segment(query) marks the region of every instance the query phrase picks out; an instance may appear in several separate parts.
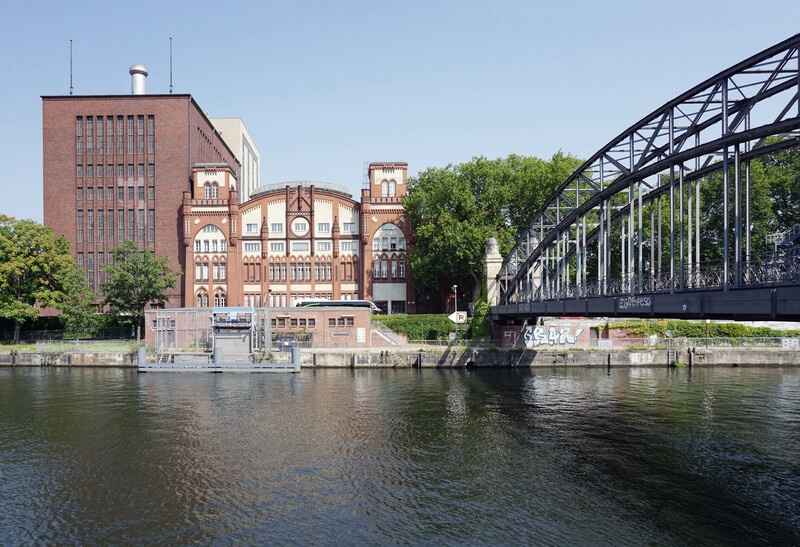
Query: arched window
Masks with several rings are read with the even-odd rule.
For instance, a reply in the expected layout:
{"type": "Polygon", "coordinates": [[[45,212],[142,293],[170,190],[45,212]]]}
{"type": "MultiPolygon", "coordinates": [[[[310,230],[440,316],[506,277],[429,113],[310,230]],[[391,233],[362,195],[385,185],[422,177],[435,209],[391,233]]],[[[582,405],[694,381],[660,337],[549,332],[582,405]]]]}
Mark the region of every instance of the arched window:
{"type": "Polygon", "coordinates": [[[213,182],[211,185],[211,199],[217,199],[219,195],[219,187],[217,182],[213,182]]]}
{"type": "Polygon", "coordinates": [[[381,194],[384,198],[385,197],[389,195],[389,184],[387,180],[383,180],[381,183],[381,194]]]}
{"type": "Polygon", "coordinates": [[[196,298],[196,303],[197,307],[201,307],[203,308],[208,307],[208,295],[205,291],[201,291],[197,293],[196,298]]]}
{"type": "Polygon", "coordinates": [[[204,198],[207,199],[211,199],[211,184],[207,181],[204,185],[204,198]]]}
{"type": "Polygon", "coordinates": [[[393,197],[396,196],[396,181],[394,180],[390,180],[392,181],[389,181],[388,195],[393,197]]]}
{"type": "Polygon", "coordinates": [[[226,305],[226,301],[225,292],[221,290],[217,290],[214,295],[214,307],[223,307],[226,305]]]}

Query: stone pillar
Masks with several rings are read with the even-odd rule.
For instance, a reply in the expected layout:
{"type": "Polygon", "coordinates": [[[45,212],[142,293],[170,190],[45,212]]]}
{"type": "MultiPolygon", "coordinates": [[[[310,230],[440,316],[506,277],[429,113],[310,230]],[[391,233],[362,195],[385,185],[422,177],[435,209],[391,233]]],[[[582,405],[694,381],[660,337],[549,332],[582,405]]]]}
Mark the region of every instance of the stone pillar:
{"type": "Polygon", "coordinates": [[[499,305],[500,289],[496,279],[502,266],[503,259],[499,252],[498,244],[493,234],[489,238],[486,246],[484,262],[484,272],[486,280],[486,293],[489,306],[499,305]]]}

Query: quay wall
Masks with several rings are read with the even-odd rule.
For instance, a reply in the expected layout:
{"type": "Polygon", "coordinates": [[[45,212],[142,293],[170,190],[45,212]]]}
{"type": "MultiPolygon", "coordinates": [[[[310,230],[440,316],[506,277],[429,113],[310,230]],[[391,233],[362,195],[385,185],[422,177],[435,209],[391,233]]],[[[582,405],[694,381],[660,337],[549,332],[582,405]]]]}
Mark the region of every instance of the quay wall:
{"type": "MultiPolygon", "coordinates": [[[[301,350],[302,368],[436,368],[503,367],[601,366],[622,367],[642,366],[649,367],[682,365],[701,366],[800,366],[800,351],[774,348],[694,348],[678,350],[574,349],[524,349],[470,348],[455,346],[442,348],[366,349],[362,350],[308,349],[301,350]]],[[[53,352],[19,353],[13,352],[0,352],[0,366],[136,367],[136,353],[109,353],[53,352]]]]}

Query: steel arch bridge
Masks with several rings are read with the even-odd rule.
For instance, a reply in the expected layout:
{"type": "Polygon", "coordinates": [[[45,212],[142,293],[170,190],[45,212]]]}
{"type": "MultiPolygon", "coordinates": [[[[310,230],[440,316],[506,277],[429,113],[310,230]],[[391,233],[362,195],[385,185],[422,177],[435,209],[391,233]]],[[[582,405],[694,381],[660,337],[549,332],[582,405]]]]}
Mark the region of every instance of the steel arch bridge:
{"type": "Polygon", "coordinates": [[[771,252],[755,251],[751,235],[751,160],[800,146],[800,33],[716,75],[660,107],[616,137],[575,171],[535,215],[504,261],[496,278],[500,296],[490,310],[493,321],[513,321],[544,316],[603,316],[800,320],[800,229],[776,239],[771,252]],[[722,259],[707,261],[701,254],[701,234],[705,243],[711,238],[722,259]],[[718,214],[718,230],[710,234],[705,222],[713,205],[718,214]]]}

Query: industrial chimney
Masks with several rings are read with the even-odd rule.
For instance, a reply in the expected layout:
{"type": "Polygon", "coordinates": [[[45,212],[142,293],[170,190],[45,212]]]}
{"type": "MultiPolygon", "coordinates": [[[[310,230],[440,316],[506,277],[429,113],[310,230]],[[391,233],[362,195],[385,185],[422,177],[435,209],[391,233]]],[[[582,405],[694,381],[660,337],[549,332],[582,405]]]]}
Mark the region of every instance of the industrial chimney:
{"type": "Polygon", "coordinates": [[[148,74],[146,67],[140,64],[135,64],[130,67],[129,72],[131,76],[131,93],[134,95],[145,95],[145,81],[148,74]]]}

